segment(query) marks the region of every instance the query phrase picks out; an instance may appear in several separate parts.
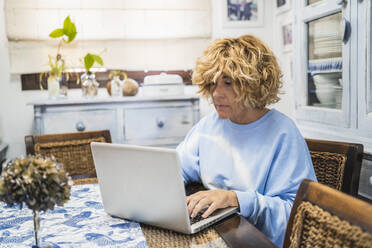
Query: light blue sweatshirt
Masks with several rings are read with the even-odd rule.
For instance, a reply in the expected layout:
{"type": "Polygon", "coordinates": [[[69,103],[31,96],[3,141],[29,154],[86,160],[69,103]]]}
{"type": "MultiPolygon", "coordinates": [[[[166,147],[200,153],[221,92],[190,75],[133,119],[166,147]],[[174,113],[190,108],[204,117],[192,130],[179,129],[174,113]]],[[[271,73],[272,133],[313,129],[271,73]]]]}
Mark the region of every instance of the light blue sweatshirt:
{"type": "Polygon", "coordinates": [[[260,230],[274,243],[279,247],[283,245],[285,230],[294,199],[301,181],[306,178],[316,181],[316,178],[311,159],[306,143],[293,121],[278,111],[272,109],[259,119],[249,124],[240,125],[232,122],[228,119],[220,119],[215,111],[202,119],[190,130],[185,139],[177,148],[180,155],[184,180],[188,183],[193,181],[202,182],[204,186],[210,189],[223,189],[232,190],[236,192],[240,208],[240,214],[245,217],[260,230]]]}

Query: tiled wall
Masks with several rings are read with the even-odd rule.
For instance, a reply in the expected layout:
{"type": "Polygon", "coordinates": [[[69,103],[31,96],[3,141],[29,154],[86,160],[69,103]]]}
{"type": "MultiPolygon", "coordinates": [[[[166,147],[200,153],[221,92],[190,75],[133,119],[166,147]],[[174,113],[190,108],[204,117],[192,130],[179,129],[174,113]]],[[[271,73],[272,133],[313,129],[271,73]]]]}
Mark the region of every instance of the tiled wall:
{"type": "Polygon", "coordinates": [[[188,69],[192,68],[194,61],[210,40],[211,34],[211,0],[205,0],[68,0],[5,0],[6,27],[9,44],[12,73],[19,73],[43,71],[47,69],[46,64],[48,54],[55,54],[58,42],[48,37],[51,31],[61,26],[65,17],[69,15],[76,24],[78,32],[75,42],[64,48],[64,54],[69,58],[70,66],[79,67],[79,58],[83,57],[86,52],[101,53],[104,49],[103,57],[107,68],[144,69],[188,69]]]}

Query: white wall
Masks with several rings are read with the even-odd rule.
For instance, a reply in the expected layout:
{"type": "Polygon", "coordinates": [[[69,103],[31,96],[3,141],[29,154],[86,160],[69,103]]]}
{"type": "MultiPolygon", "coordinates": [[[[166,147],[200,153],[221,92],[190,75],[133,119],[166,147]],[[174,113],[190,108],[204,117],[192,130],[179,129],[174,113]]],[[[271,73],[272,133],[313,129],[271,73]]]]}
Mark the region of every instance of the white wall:
{"type": "Polygon", "coordinates": [[[273,9],[273,16],[274,16],[272,24],[273,32],[272,31],[273,39],[272,48],[277,57],[282,70],[283,76],[283,86],[282,90],[284,93],[281,97],[281,99],[278,103],[274,105],[275,108],[281,111],[290,117],[295,121],[295,108],[294,93],[293,70],[291,63],[293,63],[293,47],[290,47],[290,49],[284,49],[283,45],[283,41],[282,26],[291,23],[293,24],[293,12],[291,9],[285,12],[277,12],[276,4],[274,4],[273,9]]]}
{"type": "MultiPolygon", "coordinates": [[[[6,89],[9,83],[9,63],[8,50],[7,45],[8,45],[6,36],[5,25],[4,21],[5,21],[3,7],[4,5],[4,0],[0,0],[0,99],[4,99],[5,95],[6,89]]],[[[4,128],[5,130],[4,123],[5,119],[4,112],[5,108],[6,110],[6,102],[1,100],[0,105],[0,143],[4,138],[4,128]]]]}

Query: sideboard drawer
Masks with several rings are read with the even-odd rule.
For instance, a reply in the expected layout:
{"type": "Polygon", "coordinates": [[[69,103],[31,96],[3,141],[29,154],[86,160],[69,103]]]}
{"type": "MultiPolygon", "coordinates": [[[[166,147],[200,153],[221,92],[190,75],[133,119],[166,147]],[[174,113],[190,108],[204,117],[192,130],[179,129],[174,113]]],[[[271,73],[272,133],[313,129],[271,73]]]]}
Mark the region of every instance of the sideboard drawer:
{"type": "Polygon", "coordinates": [[[146,97],[140,96],[116,98],[108,97],[100,97],[93,99],[84,98],[78,99],[67,99],[56,101],[49,100],[30,103],[29,104],[34,106],[34,134],[64,133],[68,132],[100,130],[110,130],[111,137],[113,143],[123,143],[147,146],[168,147],[175,147],[182,141],[187,133],[199,120],[200,116],[199,101],[199,97],[195,95],[180,95],[178,96],[146,97]]]}
{"type": "Polygon", "coordinates": [[[193,117],[193,111],[191,107],[166,107],[162,108],[133,109],[124,110],[124,123],[125,129],[124,136],[128,143],[134,143],[130,141],[149,139],[153,139],[152,140],[168,138],[184,137],[191,128],[194,122],[193,117]]]}
{"type": "Polygon", "coordinates": [[[116,125],[116,110],[112,109],[94,109],[90,110],[85,110],[62,112],[48,112],[43,115],[43,125],[45,134],[52,133],[59,133],[72,132],[83,131],[102,130],[109,129],[114,141],[117,136],[116,125]]]}

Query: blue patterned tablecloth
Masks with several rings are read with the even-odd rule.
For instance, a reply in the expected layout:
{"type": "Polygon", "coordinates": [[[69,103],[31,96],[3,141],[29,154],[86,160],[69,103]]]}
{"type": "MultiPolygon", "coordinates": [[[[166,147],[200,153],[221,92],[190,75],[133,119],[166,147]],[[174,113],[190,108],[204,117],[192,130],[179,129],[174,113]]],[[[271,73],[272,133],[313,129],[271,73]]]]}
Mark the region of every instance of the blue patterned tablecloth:
{"type": "MultiPolygon", "coordinates": [[[[147,247],[144,235],[138,223],[112,217],[104,212],[98,185],[94,184],[92,185],[78,185],[72,187],[70,200],[62,207],[56,207],[53,211],[41,212],[40,217],[40,245],[44,246],[48,245],[54,248],[61,247],[83,247],[134,247],[138,248],[147,247]]],[[[11,208],[0,202],[0,247],[26,247],[30,248],[34,243],[32,211],[27,208],[20,210],[18,206],[11,208]]]]}

